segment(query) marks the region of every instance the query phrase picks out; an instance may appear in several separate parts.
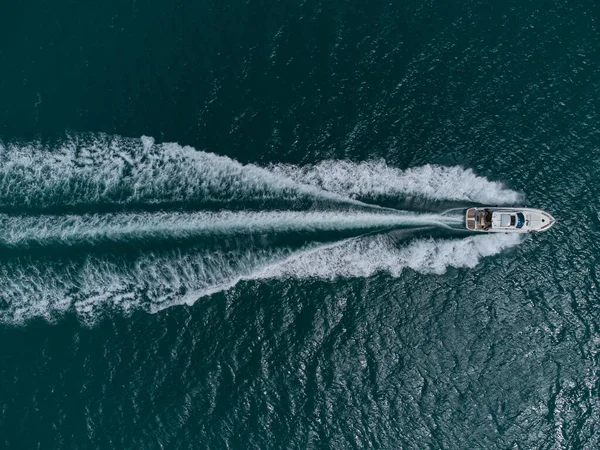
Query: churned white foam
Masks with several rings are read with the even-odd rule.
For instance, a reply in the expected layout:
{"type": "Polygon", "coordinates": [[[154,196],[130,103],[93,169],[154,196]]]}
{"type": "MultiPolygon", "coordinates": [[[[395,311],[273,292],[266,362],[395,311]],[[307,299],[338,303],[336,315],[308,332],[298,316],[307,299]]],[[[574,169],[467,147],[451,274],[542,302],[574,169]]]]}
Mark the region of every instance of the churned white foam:
{"type": "Polygon", "coordinates": [[[472,236],[467,238],[446,240],[440,239],[417,240],[409,245],[400,247],[387,235],[379,235],[364,239],[350,239],[336,245],[331,245],[294,254],[282,262],[265,268],[254,274],[253,278],[321,278],[328,279],[341,278],[368,277],[382,271],[397,278],[406,268],[422,273],[444,274],[449,267],[460,268],[473,268],[485,257],[497,254],[522,242],[522,238],[515,234],[500,235],[472,236]]]}
{"type": "Polygon", "coordinates": [[[326,200],[361,206],[378,207],[361,203],[360,199],[414,195],[440,200],[454,200],[496,204],[518,202],[521,196],[498,183],[476,175],[470,169],[430,165],[404,170],[389,166],[384,161],[355,163],[344,161],[331,160],[308,166],[274,165],[266,168],[251,164],[244,165],[230,158],[173,143],[156,143],[150,136],[136,139],[100,134],[73,135],[58,146],[48,146],[40,142],[0,144],[0,207],[49,207],[57,205],[140,204],[223,202],[239,202],[257,200],[294,201],[299,199],[326,200]]]}
{"type": "Polygon", "coordinates": [[[230,158],[171,143],[156,144],[152,138],[131,139],[104,135],[83,135],[70,138],[59,146],[50,148],[38,142],[26,144],[11,143],[0,146],[0,206],[31,207],[45,207],[57,205],[79,205],[110,204],[184,202],[227,202],[259,199],[292,200],[304,197],[330,200],[359,205],[358,201],[310,186],[298,185],[291,180],[252,164],[244,165],[230,158]]]}
{"type": "Polygon", "coordinates": [[[22,258],[7,262],[0,266],[0,287],[3,303],[0,309],[0,322],[18,324],[35,317],[42,317],[52,320],[67,311],[73,311],[85,322],[93,324],[106,313],[115,312],[127,314],[140,309],[153,313],[175,305],[192,304],[200,298],[229,289],[244,280],[279,279],[293,278],[298,279],[316,278],[323,279],[366,277],[382,272],[398,278],[407,268],[421,273],[442,274],[450,267],[471,268],[477,265],[483,257],[494,255],[522,241],[518,235],[501,235],[479,236],[450,240],[437,239],[417,240],[406,246],[398,246],[391,237],[381,235],[348,240],[335,244],[315,246],[295,252],[290,248],[270,249],[247,248],[230,251],[175,250],[159,253],[146,252],[132,260],[115,256],[107,257],[84,255],[82,259],[61,261],[47,259],[33,260],[22,258]]]}
{"type": "Polygon", "coordinates": [[[272,262],[290,253],[290,249],[259,249],[254,248],[229,251],[176,250],[165,252],[147,252],[133,259],[115,256],[96,256],[91,254],[66,260],[21,258],[4,262],[0,267],[0,289],[2,293],[2,302],[0,310],[0,323],[21,324],[35,317],[40,317],[52,321],[66,312],[74,312],[84,323],[93,324],[106,314],[119,313],[127,315],[137,310],[144,310],[151,313],[198,298],[205,292],[210,292],[236,278],[248,274],[268,261],[272,262]]]}
{"type": "Polygon", "coordinates": [[[383,161],[371,161],[358,163],[336,160],[329,160],[312,165],[299,166],[280,164],[269,167],[273,172],[293,180],[298,183],[314,186],[327,191],[359,199],[374,199],[384,197],[414,195],[436,200],[450,200],[475,202],[487,204],[508,204],[522,201],[522,195],[505,187],[501,184],[476,175],[472,170],[456,166],[452,167],[429,165],[402,170],[389,166],[383,161]]]}
{"type": "MultiPolygon", "coordinates": [[[[518,194],[460,167],[425,166],[402,171],[380,162],[352,163],[344,161],[330,161],[308,166],[277,165],[265,168],[172,143],[158,144],[151,138],[131,139],[101,135],[72,136],[59,146],[48,147],[41,143],[0,145],[0,207],[18,211],[22,208],[48,208],[75,205],[97,212],[93,205],[157,205],[174,202],[183,208],[190,203],[196,210],[211,202],[229,203],[262,200],[289,201],[320,199],[355,206],[378,208],[360,201],[389,196],[418,195],[434,199],[461,200],[492,204],[518,202],[518,194]]],[[[353,239],[330,245],[314,245],[298,251],[290,248],[238,248],[219,251],[192,247],[159,251],[120,252],[119,246],[110,246],[112,254],[88,252],[13,252],[0,263],[0,323],[19,323],[35,317],[54,318],[70,310],[91,324],[109,310],[129,314],[137,309],[153,312],[182,303],[192,304],[202,297],[233,287],[241,280],[304,278],[367,277],[382,271],[397,277],[405,270],[441,274],[449,267],[472,268],[482,259],[519,243],[518,235],[475,236],[456,240],[421,240],[399,247],[391,237],[379,235],[353,239]]],[[[346,211],[307,211],[133,212],[102,214],[38,215],[0,215],[0,244],[17,248],[48,243],[55,245],[97,244],[107,240],[121,242],[148,239],[165,239],[238,233],[375,229],[407,225],[444,225],[458,220],[447,216],[393,212],[373,209],[370,213],[350,208],[346,211]]]]}
{"type": "Polygon", "coordinates": [[[99,214],[48,216],[18,216],[0,215],[0,244],[12,247],[49,244],[56,245],[96,244],[105,241],[130,241],[150,239],[178,239],[206,235],[291,232],[300,231],[323,231],[369,229],[379,229],[398,226],[421,225],[441,225],[462,221],[462,218],[430,214],[392,213],[372,213],[357,211],[295,211],[241,212],[223,211],[217,212],[176,213],[171,212],[99,214]]]}

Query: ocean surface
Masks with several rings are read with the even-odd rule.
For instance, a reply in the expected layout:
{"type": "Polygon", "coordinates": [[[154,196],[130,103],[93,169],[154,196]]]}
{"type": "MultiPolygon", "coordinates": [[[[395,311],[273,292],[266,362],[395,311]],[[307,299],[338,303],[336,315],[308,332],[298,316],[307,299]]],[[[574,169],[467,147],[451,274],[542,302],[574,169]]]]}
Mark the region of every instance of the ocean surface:
{"type": "Polygon", "coordinates": [[[600,5],[599,1],[396,1],[127,1],[3,2],[0,20],[0,449],[600,449],[600,5]],[[536,235],[472,235],[461,228],[465,207],[488,205],[526,205],[547,210],[559,220],[552,230],[536,235]]]}

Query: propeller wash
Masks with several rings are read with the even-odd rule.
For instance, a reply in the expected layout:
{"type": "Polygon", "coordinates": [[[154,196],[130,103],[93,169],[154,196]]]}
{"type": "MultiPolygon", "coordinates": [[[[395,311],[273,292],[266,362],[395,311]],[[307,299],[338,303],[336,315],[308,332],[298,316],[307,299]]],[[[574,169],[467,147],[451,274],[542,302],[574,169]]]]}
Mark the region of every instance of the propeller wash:
{"type": "Polygon", "coordinates": [[[315,240],[296,244],[259,245],[247,236],[292,233],[354,232],[360,234],[391,228],[449,225],[464,222],[464,217],[394,211],[374,203],[380,200],[411,196],[425,199],[504,204],[519,201],[521,195],[463,168],[428,165],[403,171],[386,165],[383,161],[359,163],[331,160],[308,166],[242,164],[229,158],[172,143],[156,144],[152,138],[131,139],[99,134],[71,135],[59,144],[0,142],[0,322],[18,324],[39,316],[51,321],[68,312],[76,312],[82,321],[92,324],[111,310],[126,314],[141,309],[152,313],[177,304],[191,304],[202,297],[234,286],[242,280],[368,277],[381,271],[397,278],[407,268],[423,273],[441,274],[449,267],[470,268],[484,258],[521,242],[517,235],[471,236],[460,239],[417,239],[401,245],[385,233],[325,242],[315,240]],[[234,247],[220,248],[217,243],[237,236],[234,247]],[[203,239],[216,240],[217,244],[201,245],[203,239]]]}

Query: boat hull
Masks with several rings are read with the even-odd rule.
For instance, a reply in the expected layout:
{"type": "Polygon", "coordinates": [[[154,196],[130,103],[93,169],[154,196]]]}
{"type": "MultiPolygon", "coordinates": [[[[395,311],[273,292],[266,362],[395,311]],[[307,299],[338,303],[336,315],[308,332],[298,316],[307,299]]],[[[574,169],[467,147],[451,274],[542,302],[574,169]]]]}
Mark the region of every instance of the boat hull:
{"type": "Polygon", "coordinates": [[[556,221],[550,214],[542,210],[530,208],[500,207],[475,207],[466,210],[465,222],[466,228],[471,231],[477,232],[494,233],[520,233],[522,234],[546,231],[552,227],[556,221]]]}

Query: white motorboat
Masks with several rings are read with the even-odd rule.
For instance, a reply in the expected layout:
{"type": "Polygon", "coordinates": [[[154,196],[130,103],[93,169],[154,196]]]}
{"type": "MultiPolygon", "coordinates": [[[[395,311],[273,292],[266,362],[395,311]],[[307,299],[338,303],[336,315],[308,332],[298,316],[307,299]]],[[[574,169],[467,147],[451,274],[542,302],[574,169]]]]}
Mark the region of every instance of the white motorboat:
{"type": "Polygon", "coordinates": [[[554,224],[556,220],[548,213],[542,210],[529,208],[501,207],[475,207],[467,210],[466,215],[466,228],[472,231],[494,233],[492,232],[532,233],[549,230],[554,224]]]}

